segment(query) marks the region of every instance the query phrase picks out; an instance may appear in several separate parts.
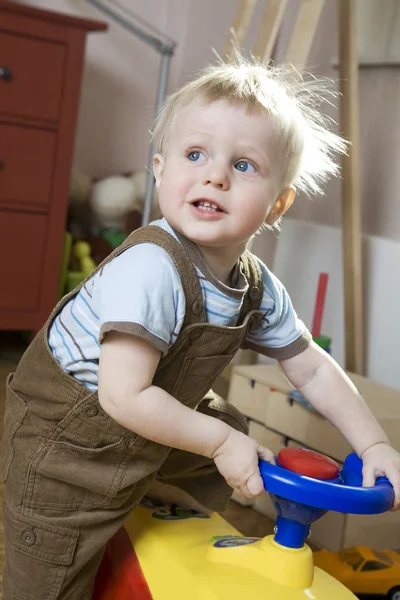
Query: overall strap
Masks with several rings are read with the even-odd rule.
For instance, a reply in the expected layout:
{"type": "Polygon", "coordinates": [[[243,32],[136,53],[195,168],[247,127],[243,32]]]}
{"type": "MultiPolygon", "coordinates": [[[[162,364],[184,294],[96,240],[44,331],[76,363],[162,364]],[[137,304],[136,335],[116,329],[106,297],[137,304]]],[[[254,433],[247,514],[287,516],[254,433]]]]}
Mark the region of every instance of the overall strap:
{"type": "Polygon", "coordinates": [[[150,225],[137,230],[130,235],[125,242],[130,247],[139,243],[153,243],[163,248],[169,255],[173,261],[179,274],[186,302],[185,316],[182,328],[195,323],[206,322],[206,316],[201,288],[196,270],[192,262],[182,246],[173,236],[158,226],[152,226],[150,225]]]}
{"type": "Polygon", "coordinates": [[[264,290],[261,268],[257,259],[250,251],[246,250],[240,258],[243,273],[247,281],[249,286],[243,301],[242,306],[238,320],[237,325],[242,324],[247,314],[252,311],[260,308],[264,290]]]}
{"type": "Polygon", "coordinates": [[[162,247],[169,255],[173,261],[176,267],[180,277],[186,301],[186,307],[184,320],[182,328],[194,323],[205,322],[206,318],[201,289],[198,277],[194,266],[179,242],[170,234],[158,226],[151,225],[142,227],[136,230],[129,235],[122,244],[115,249],[101,262],[93,272],[72,291],[60,300],[48,319],[47,323],[50,323],[57,314],[73,296],[75,296],[86,283],[106,266],[109,262],[129,248],[141,243],[151,243],[162,247]]]}

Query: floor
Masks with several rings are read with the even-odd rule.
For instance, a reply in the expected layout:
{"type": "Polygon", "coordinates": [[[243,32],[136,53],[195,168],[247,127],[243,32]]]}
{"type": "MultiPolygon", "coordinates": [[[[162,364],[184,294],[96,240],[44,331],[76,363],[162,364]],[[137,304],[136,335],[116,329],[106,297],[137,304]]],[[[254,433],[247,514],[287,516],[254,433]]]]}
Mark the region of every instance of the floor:
{"type": "MultiPolygon", "coordinates": [[[[5,381],[7,376],[15,367],[24,348],[25,341],[23,337],[17,334],[0,331],[0,434],[2,439],[3,431],[3,416],[5,404],[5,381]]],[[[243,534],[247,536],[262,537],[272,532],[274,523],[271,520],[257,513],[250,508],[243,507],[232,501],[224,515],[227,520],[243,534]]],[[[3,487],[0,481],[0,581],[0,588],[4,563],[4,541],[2,525],[2,511],[3,487]]],[[[2,593],[0,590],[0,600],[2,599],[2,593]]]]}

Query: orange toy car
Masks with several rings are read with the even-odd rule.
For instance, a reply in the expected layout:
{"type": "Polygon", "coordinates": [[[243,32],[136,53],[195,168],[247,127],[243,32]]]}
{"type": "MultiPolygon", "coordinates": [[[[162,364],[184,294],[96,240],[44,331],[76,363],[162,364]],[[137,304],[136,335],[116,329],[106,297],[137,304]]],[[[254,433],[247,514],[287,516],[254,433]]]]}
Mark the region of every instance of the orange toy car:
{"type": "Polygon", "coordinates": [[[391,600],[400,600],[400,551],[387,551],[377,550],[362,546],[356,546],[337,552],[323,550],[314,552],[314,564],[339,580],[355,594],[359,595],[366,594],[381,595],[391,600]]]}

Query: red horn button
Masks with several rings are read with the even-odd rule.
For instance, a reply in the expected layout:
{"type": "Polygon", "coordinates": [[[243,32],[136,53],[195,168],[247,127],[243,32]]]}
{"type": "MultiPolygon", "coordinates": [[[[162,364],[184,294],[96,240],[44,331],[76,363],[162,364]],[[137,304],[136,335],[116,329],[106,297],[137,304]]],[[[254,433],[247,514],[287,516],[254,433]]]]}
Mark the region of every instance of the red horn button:
{"type": "Polygon", "coordinates": [[[318,479],[323,479],[328,480],[337,478],[339,475],[339,466],[334,460],[326,456],[316,452],[304,449],[296,448],[284,448],[279,453],[277,460],[279,466],[296,473],[318,479]]]}

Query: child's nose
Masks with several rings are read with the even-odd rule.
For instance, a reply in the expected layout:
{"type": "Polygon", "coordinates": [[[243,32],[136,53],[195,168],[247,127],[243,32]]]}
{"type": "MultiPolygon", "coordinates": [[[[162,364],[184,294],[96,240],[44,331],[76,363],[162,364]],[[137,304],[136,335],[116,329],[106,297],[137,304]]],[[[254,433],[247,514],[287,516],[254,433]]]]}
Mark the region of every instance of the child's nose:
{"type": "Polygon", "coordinates": [[[229,189],[230,183],[229,174],[227,169],[223,164],[214,164],[209,166],[204,176],[204,185],[211,185],[222,190],[226,190],[229,189]]]}

